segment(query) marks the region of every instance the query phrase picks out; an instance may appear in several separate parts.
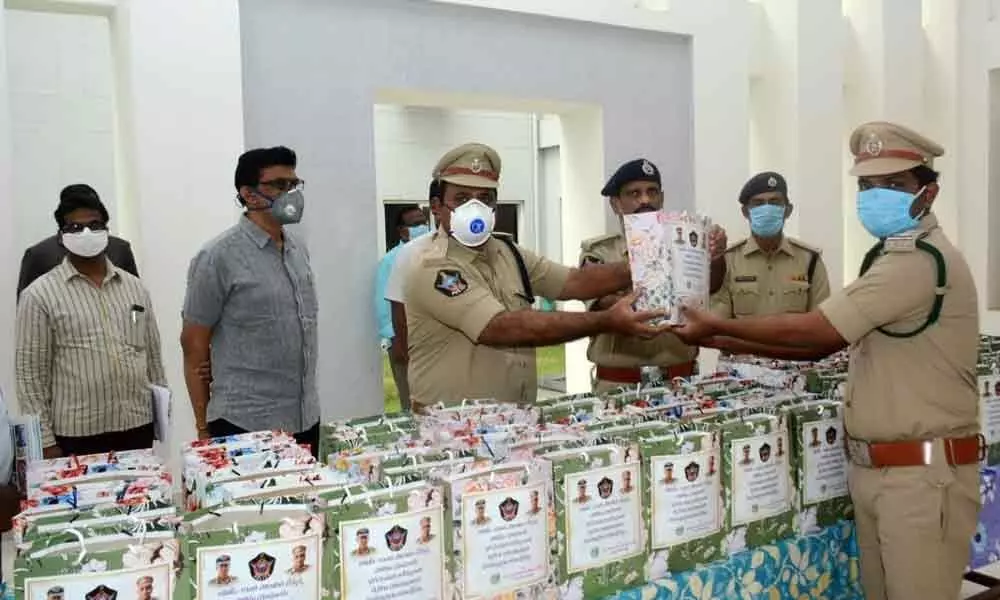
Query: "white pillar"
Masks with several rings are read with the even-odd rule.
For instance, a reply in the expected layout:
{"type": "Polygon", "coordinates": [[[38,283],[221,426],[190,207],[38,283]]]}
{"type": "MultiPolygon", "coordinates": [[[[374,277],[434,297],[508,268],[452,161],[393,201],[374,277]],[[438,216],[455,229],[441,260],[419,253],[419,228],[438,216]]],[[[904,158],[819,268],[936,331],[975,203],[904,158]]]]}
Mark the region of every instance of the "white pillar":
{"type": "MultiPolygon", "coordinates": [[[[581,241],[605,233],[606,229],[605,216],[607,212],[605,201],[598,192],[603,185],[602,176],[604,172],[602,123],[600,109],[582,109],[561,113],[559,117],[562,133],[562,140],[560,148],[562,191],[561,215],[563,263],[574,265],[580,253],[581,241]]],[[[591,390],[590,365],[586,358],[587,338],[566,344],[566,387],[568,393],[579,393],[591,390]]],[[[566,303],[565,310],[583,310],[583,305],[578,302],[566,303]]]]}
{"type": "Polygon", "coordinates": [[[3,337],[5,343],[0,344],[0,391],[10,412],[16,412],[14,381],[14,327],[16,284],[22,249],[15,248],[15,217],[13,191],[11,167],[11,149],[12,141],[9,105],[9,89],[7,71],[5,10],[0,10],[0,264],[8,265],[0,276],[0,331],[9,332],[3,337]]]}
{"type": "MultiPolygon", "coordinates": [[[[844,11],[847,16],[853,43],[846,51],[846,63],[850,66],[846,89],[847,115],[843,137],[845,146],[853,128],[863,122],[875,120],[893,121],[917,129],[923,128],[925,114],[924,91],[924,38],[921,3],[910,0],[844,0],[844,11]]],[[[852,162],[845,156],[843,207],[845,282],[853,281],[864,254],[875,241],[858,223],[855,210],[856,180],[845,173],[852,162]]]]}
{"type": "Polygon", "coordinates": [[[752,105],[756,148],[754,170],[776,170],[785,176],[795,210],[788,224],[788,233],[824,250],[823,257],[835,289],[842,279],[843,209],[841,195],[843,154],[841,117],[844,111],[843,96],[841,0],[762,0],[761,6],[764,18],[760,23],[769,35],[762,36],[766,59],[763,72],[752,88],[752,105]]]}
{"type": "Polygon", "coordinates": [[[143,259],[142,279],[154,300],[168,382],[174,394],[174,443],[195,438],[193,418],[184,384],[179,336],[186,275],[190,260],[202,245],[235,222],[233,175],[236,160],[243,147],[240,26],[237,0],[144,0],[122,4],[113,20],[119,85],[124,87],[121,121],[130,145],[123,153],[127,191],[140,232],[134,241],[143,259]]]}

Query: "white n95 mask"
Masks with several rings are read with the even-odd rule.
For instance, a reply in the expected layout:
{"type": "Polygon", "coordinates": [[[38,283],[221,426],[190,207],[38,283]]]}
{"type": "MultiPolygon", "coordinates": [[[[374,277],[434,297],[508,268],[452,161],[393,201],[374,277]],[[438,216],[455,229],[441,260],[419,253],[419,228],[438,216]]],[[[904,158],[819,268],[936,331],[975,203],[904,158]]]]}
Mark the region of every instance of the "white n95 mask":
{"type": "Polygon", "coordinates": [[[478,247],[485,243],[491,236],[495,223],[495,211],[481,201],[473,199],[452,210],[450,228],[450,233],[455,240],[467,247],[478,247]]]}

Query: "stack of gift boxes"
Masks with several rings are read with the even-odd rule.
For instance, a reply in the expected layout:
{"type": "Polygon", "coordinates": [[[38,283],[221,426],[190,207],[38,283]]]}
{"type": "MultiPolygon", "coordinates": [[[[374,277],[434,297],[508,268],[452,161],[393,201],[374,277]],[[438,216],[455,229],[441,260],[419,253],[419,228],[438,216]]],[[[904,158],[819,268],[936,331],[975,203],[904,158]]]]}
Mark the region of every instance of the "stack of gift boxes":
{"type": "Polygon", "coordinates": [[[976,569],[1000,560],[1000,499],[996,496],[1000,488],[1000,337],[990,336],[980,336],[979,359],[977,378],[980,399],[979,414],[981,430],[986,446],[985,456],[980,478],[980,491],[982,506],[978,527],[973,537],[970,568],[976,569]]]}
{"type": "Polygon", "coordinates": [[[838,384],[845,363],[839,355],[823,363],[801,367],[730,356],[719,373],[601,397],[582,394],[547,399],[529,408],[480,401],[430,409],[425,415],[385,415],[325,424],[321,429],[320,462],[283,432],[261,432],[194,442],[182,449],[180,492],[175,498],[168,471],[151,451],[33,462],[28,468],[29,496],[17,523],[19,549],[14,585],[20,599],[42,597],[51,589],[62,589],[65,598],[150,598],[184,600],[224,598],[598,598],[707,565],[792,536],[809,535],[850,516],[838,384]]]}

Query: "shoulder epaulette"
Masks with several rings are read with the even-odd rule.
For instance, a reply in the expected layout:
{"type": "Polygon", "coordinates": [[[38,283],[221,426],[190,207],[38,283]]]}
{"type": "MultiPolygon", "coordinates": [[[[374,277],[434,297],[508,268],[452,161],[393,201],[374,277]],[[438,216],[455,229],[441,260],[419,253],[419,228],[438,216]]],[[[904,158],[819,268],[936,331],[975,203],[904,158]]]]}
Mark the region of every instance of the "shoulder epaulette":
{"type": "Polygon", "coordinates": [[[617,238],[622,234],[619,233],[611,233],[591,238],[584,240],[581,244],[582,251],[586,252],[591,250],[605,242],[611,241],[617,238]]]}
{"type": "Polygon", "coordinates": [[[793,238],[789,237],[788,240],[790,244],[817,254],[821,254],[822,250],[818,248],[805,243],[800,240],[793,238]]]}
{"type": "Polygon", "coordinates": [[[747,238],[744,238],[731,245],[726,249],[726,253],[736,250],[740,248],[746,244],[748,240],[747,238]]]}

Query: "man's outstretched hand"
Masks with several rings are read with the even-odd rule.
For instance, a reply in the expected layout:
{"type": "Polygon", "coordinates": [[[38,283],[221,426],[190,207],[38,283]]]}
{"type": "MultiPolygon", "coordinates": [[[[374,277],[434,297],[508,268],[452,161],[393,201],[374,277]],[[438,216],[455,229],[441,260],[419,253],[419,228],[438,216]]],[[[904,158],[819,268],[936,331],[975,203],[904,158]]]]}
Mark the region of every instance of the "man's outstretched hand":
{"type": "Polygon", "coordinates": [[[681,313],[684,320],[684,324],[671,326],[671,331],[683,341],[689,345],[701,345],[702,341],[711,341],[711,337],[718,333],[714,323],[719,318],[707,311],[688,307],[681,307],[681,313]]]}
{"type": "Polygon", "coordinates": [[[609,322],[609,329],[619,334],[644,338],[652,338],[670,330],[670,325],[652,325],[650,321],[664,317],[667,313],[662,310],[635,310],[634,305],[636,298],[636,293],[632,292],[617,300],[613,306],[604,313],[609,322]]]}

